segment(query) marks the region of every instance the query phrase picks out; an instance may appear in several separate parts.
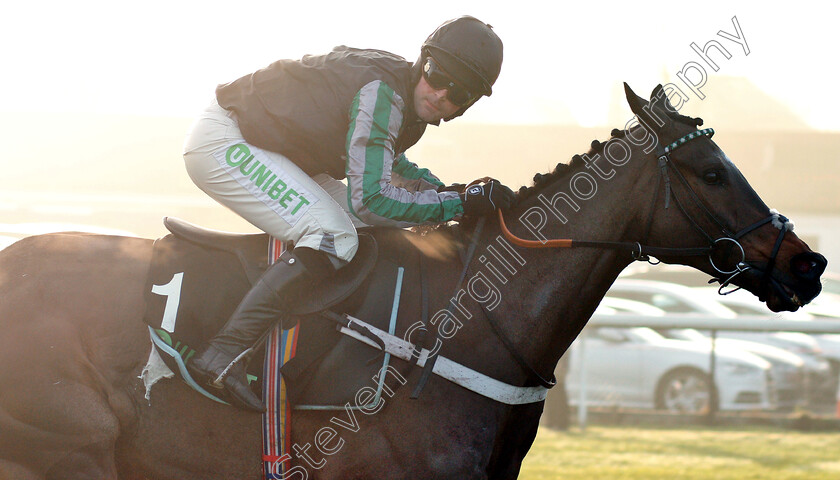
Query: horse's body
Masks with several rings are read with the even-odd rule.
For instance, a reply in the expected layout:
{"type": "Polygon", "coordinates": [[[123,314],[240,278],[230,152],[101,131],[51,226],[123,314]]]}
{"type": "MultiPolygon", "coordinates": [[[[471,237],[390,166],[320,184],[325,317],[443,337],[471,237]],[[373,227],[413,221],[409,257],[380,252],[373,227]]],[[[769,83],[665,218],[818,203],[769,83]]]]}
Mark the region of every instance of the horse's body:
{"type": "MultiPolygon", "coordinates": [[[[151,256],[151,240],[58,233],[22,240],[0,253],[0,480],[109,478],[188,479],[258,478],[260,467],[259,416],[210,402],[179,382],[165,381],[155,385],[149,403],[138,375],[149,354],[148,329],[142,321],[144,280],[151,256]]],[[[542,403],[510,407],[433,376],[417,401],[408,398],[421,370],[395,362],[407,380],[377,413],[297,411],[293,425],[295,478],[348,479],[391,478],[513,479],[535,436],[542,403]]],[[[490,217],[480,238],[469,275],[482,274],[498,293],[497,300],[486,288],[461,296],[460,327],[443,342],[442,355],[514,386],[535,385],[536,373],[547,378],[621,270],[633,260],[626,251],[589,248],[560,251],[553,249],[515,249],[524,265],[505,255],[515,274],[487,250],[502,232],[498,220],[490,217]],[[529,367],[522,367],[486,321],[489,315],[529,367]]],[[[569,209],[556,195],[569,190],[574,174],[555,174],[544,179],[505,216],[515,234],[530,235],[519,219],[530,211],[529,228],[546,236],[596,240],[646,241],[651,244],[673,248],[702,246],[707,240],[685,216],[690,215],[706,231],[715,229],[695,206],[663,209],[662,200],[650,202],[659,192],[657,159],[634,142],[630,159],[620,166],[601,160],[597,167],[577,168],[598,182],[597,194],[569,209]],[[558,221],[546,202],[571,221],[558,221]],[[536,206],[548,220],[538,227],[536,206]]],[[[816,296],[825,261],[791,233],[780,238],[779,229],[768,222],[740,239],[752,269],[735,278],[735,283],[759,294],[773,310],[792,309],[816,296]],[[773,279],[765,278],[760,268],[769,264],[773,279]]],[[[735,232],[766,217],[769,211],[715,144],[703,137],[673,156],[702,203],[735,232]],[[726,182],[714,182],[710,171],[716,171],[726,182]]],[[[450,232],[445,228],[422,237],[404,232],[379,232],[378,239],[385,259],[424,255],[431,303],[434,310],[444,307],[455,288],[461,268],[450,232]]],[[[420,319],[420,301],[416,282],[407,281],[396,335],[420,319]]],[[[696,128],[671,117],[655,131],[662,141],[673,141],[696,128]]],[[[362,319],[381,316],[390,307],[369,298],[349,313],[362,319]]],[[[662,260],[690,265],[715,275],[707,257],[675,253],[662,260]]],[[[628,96],[635,113],[639,114],[645,101],[628,96]]],[[[339,363],[343,351],[339,347],[325,362],[339,363]]],[[[674,184],[675,199],[687,194],[674,184]]],[[[654,109],[665,119],[664,105],[654,109]]]]}

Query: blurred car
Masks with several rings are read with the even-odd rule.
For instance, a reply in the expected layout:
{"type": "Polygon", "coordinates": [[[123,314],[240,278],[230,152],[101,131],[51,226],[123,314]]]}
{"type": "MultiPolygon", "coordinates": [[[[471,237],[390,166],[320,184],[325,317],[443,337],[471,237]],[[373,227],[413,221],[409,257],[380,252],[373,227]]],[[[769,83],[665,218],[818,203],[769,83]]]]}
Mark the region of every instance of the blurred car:
{"type": "MultiPolygon", "coordinates": [[[[618,279],[636,279],[649,280],[673,283],[689,287],[707,287],[711,284],[717,288],[718,284],[707,274],[690,267],[679,265],[660,265],[652,266],[647,264],[635,263],[622,272],[618,279]]],[[[832,272],[824,272],[821,277],[822,291],[813,301],[799,310],[818,318],[823,317],[840,319],[840,273],[832,272]]],[[[743,292],[743,295],[752,295],[747,292],[743,292]]],[[[764,312],[769,313],[765,305],[764,312]]]]}
{"type": "MultiPolygon", "coordinates": [[[[800,358],[802,363],[799,379],[793,379],[789,362],[780,360],[778,353],[771,355],[770,350],[747,344],[742,344],[738,346],[765,358],[775,365],[786,370],[785,374],[779,375],[777,370],[776,386],[779,394],[777,398],[780,407],[787,408],[802,404],[814,406],[835,401],[837,382],[828,362],[822,355],[816,340],[805,334],[793,332],[753,332],[719,331],[716,336],[720,339],[731,339],[746,340],[784,349],[800,358]]],[[[647,303],[663,310],[668,314],[703,314],[723,318],[736,318],[739,314],[720,303],[719,299],[733,296],[719,296],[713,288],[694,289],[666,282],[634,279],[618,279],[608,292],[608,296],[628,299],[647,303]]],[[[677,328],[672,331],[663,330],[658,332],[669,338],[686,339],[699,339],[695,333],[687,336],[677,328]]],[[[701,336],[709,337],[709,332],[701,331],[701,336]]],[[[747,292],[742,293],[746,296],[752,296],[747,292]]]]}
{"type": "MultiPolygon", "coordinates": [[[[713,407],[722,410],[761,410],[771,408],[771,365],[760,357],[740,350],[723,347],[717,349],[717,366],[715,378],[716,395],[712,393],[709,369],[710,345],[701,343],[666,339],[647,327],[628,328],[587,327],[568,351],[569,363],[566,385],[570,404],[578,406],[583,385],[586,393],[585,402],[587,406],[657,409],[683,413],[703,413],[713,407]]],[[[595,313],[608,315],[610,306],[595,313]]]]}
{"type": "MultiPolygon", "coordinates": [[[[743,350],[757,355],[770,363],[772,375],[772,385],[770,401],[775,409],[789,410],[806,402],[803,394],[806,390],[806,381],[805,362],[798,356],[783,349],[770,345],[742,340],[722,338],[718,338],[715,343],[715,353],[720,346],[743,350]]],[[[663,316],[667,314],[663,309],[638,301],[608,296],[602,301],[601,305],[621,313],[632,313],[651,316],[663,316]]],[[[710,337],[697,330],[686,328],[682,329],[660,329],[654,330],[666,338],[699,342],[712,346],[710,337]]]]}
{"type": "MultiPolygon", "coordinates": [[[[809,376],[806,369],[804,360],[800,357],[783,349],[774,346],[752,341],[729,338],[717,338],[714,343],[716,354],[718,348],[725,347],[742,350],[757,355],[770,363],[772,375],[772,392],[770,400],[775,409],[788,411],[808,403],[805,392],[809,391],[807,383],[809,376]]],[[[706,344],[711,348],[712,339],[708,336],[695,329],[680,329],[656,330],[667,338],[698,342],[706,344]]]]}
{"type": "MultiPolygon", "coordinates": [[[[793,332],[780,332],[777,336],[768,337],[768,341],[775,341],[782,345],[788,340],[787,348],[802,349],[802,353],[808,354],[813,353],[826,359],[830,365],[832,382],[826,386],[820,398],[814,400],[833,404],[840,388],[840,334],[805,334],[793,332]],[[812,347],[808,347],[801,342],[802,336],[807,336],[812,347]],[[811,352],[810,348],[815,348],[817,352],[811,352]]],[[[738,291],[718,299],[723,305],[741,315],[771,315],[775,318],[807,322],[818,321],[824,317],[818,317],[802,310],[791,312],[768,313],[763,303],[747,292],[738,291]]],[[[835,318],[831,320],[840,320],[840,311],[835,318]]],[[[741,332],[732,332],[736,334],[741,332]]]]}

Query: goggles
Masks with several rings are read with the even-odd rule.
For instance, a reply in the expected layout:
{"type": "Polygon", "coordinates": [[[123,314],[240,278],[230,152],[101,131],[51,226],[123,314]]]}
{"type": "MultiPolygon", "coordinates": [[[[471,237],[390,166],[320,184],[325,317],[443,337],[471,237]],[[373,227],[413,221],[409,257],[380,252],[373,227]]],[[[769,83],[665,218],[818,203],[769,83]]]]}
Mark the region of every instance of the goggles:
{"type": "Polygon", "coordinates": [[[453,104],[457,106],[466,106],[479,96],[474,94],[457,84],[431,57],[427,57],[422,69],[423,75],[426,81],[433,89],[437,90],[446,89],[447,91],[446,98],[453,104]]]}

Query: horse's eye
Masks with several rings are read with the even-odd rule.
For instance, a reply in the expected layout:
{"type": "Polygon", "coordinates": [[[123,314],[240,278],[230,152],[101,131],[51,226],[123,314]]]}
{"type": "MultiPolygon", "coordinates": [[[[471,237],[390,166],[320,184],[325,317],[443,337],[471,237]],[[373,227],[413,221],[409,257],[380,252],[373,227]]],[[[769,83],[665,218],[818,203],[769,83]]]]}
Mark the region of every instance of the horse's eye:
{"type": "Polygon", "coordinates": [[[721,183],[722,177],[721,173],[716,170],[710,170],[703,173],[703,178],[704,182],[710,185],[713,185],[721,183]]]}

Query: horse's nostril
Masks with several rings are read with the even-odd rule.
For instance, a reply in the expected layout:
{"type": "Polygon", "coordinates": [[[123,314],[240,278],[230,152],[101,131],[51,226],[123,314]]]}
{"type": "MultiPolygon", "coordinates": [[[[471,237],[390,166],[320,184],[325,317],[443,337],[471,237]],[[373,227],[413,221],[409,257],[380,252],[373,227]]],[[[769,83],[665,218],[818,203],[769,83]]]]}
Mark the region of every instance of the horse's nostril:
{"type": "Polygon", "coordinates": [[[817,264],[815,261],[799,261],[795,262],[794,269],[797,273],[802,274],[806,274],[814,268],[816,268],[817,264]]]}
{"type": "Polygon", "coordinates": [[[791,260],[791,270],[793,274],[801,278],[810,280],[817,279],[823,272],[827,263],[823,256],[814,252],[807,252],[794,256],[791,260]]]}

